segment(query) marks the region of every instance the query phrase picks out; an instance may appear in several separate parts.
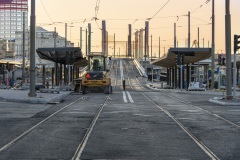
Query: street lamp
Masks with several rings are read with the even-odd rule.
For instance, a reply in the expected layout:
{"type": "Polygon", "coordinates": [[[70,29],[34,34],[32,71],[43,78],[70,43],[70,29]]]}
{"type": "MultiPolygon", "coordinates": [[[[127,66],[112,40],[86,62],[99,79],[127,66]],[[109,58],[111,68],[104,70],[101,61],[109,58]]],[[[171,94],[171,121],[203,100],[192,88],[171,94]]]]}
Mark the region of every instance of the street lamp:
{"type": "Polygon", "coordinates": [[[31,16],[30,23],[30,91],[28,95],[30,97],[36,97],[35,84],[35,48],[36,34],[35,36],[36,28],[36,24],[35,7],[35,0],[31,0],[31,14],[30,18],[31,16]]]}

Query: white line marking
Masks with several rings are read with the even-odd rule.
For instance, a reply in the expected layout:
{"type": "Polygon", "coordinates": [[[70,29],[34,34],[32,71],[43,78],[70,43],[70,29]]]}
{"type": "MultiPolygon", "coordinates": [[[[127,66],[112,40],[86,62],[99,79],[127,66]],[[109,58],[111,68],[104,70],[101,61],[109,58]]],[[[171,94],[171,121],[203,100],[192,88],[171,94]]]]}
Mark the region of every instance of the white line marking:
{"type": "Polygon", "coordinates": [[[227,110],[230,112],[240,112],[240,110],[227,110]]]}
{"type": "Polygon", "coordinates": [[[151,116],[151,117],[155,115],[150,115],[138,114],[133,114],[136,116],[140,116],[147,117],[151,116]]]}
{"type": "Polygon", "coordinates": [[[129,92],[127,90],[126,92],[131,103],[135,103],[134,102],[129,92]]]}
{"type": "Polygon", "coordinates": [[[124,90],[123,93],[123,97],[124,103],[128,103],[126,96],[126,94],[124,90]]]}
{"type": "Polygon", "coordinates": [[[104,112],[104,114],[113,114],[124,113],[128,113],[130,111],[113,111],[111,112],[104,112]]]}

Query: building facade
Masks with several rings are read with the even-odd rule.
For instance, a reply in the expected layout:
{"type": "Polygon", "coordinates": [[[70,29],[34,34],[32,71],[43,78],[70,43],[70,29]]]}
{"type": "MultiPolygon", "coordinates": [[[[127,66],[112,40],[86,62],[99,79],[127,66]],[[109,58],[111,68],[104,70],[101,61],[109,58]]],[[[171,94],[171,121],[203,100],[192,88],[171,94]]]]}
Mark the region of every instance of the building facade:
{"type": "Polygon", "coordinates": [[[25,27],[27,30],[28,22],[28,0],[0,0],[2,1],[0,4],[0,38],[12,41],[16,40],[15,39],[15,32],[18,31],[22,31],[23,29],[23,19],[25,22],[25,27]],[[25,12],[25,15],[22,13],[25,12]]]}
{"type": "MultiPolygon", "coordinates": [[[[39,48],[53,48],[55,43],[54,42],[56,36],[56,46],[54,47],[65,47],[65,38],[60,36],[59,36],[57,32],[45,30],[44,28],[40,27],[36,27],[36,49],[39,48]]],[[[15,57],[17,58],[21,58],[22,56],[23,37],[23,33],[22,31],[18,31],[17,33],[16,31],[15,49],[16,47],[15,57]]],[[[26,60],[30,59],[29,58],[30,44],[30,34],[28,29],[26,32],[25,30],[25,52],[26,60]]],[[[37,53],[35,53],[35,58],[36,64],[45,64],[52,63],[53,65],[53,62],[51,62],[44,60],[40,59],[37,53]]],[[[72,43],[69,41],[67,41],[67,47],[74,47],[74,43],[72,43]]]]}
{"type": "Polygon", "coordinates": [[[16,53],[15,53],[19,46],[15,45],[16,33],[16,32],[21,31],[23,31],[24,25],[26,30],[28,27],[28,0],[0,0],[0,42],[0,46],[2,46],[0,49],[0,57],[3,58],[12,58],[14,57],[16,53]]]}

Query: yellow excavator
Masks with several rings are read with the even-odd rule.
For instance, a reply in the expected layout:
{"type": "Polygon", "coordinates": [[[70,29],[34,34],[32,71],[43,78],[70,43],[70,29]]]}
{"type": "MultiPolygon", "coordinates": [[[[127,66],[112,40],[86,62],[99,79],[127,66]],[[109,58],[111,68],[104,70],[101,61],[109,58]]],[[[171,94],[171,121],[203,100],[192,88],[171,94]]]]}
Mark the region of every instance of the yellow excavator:
{"type": "Polygon", "coordinates": [[[88,54],[88,63],[87,68],[83,75],[80,79],[81,79],[78,84],[78,85],[75,86],[76,90],[80,91],[81,89],[82,93],[83,94],[87,94],[90,90],[91,89],[97,88],[102,89],[105,94],[109,94],[112,93],[111,79],[109,75],[110,70],[106,68],[107,58],[104,53],[100,52],[92,52],[88,54]]]}

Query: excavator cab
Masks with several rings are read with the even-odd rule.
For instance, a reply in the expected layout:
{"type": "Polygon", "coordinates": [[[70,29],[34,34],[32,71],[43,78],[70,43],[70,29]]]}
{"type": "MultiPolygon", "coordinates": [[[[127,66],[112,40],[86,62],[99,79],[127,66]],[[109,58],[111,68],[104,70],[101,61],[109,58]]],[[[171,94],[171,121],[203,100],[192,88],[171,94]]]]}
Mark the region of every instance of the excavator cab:
{"type": "Polygon", "coordinates": [[[88,62],[89,66],[88,67],[90,71],[104,71],[106,70],[105,63],[105,56],[101,55],[95,55],[97,56],[91,55],[89,57],[89,64],[88,62]]]}

